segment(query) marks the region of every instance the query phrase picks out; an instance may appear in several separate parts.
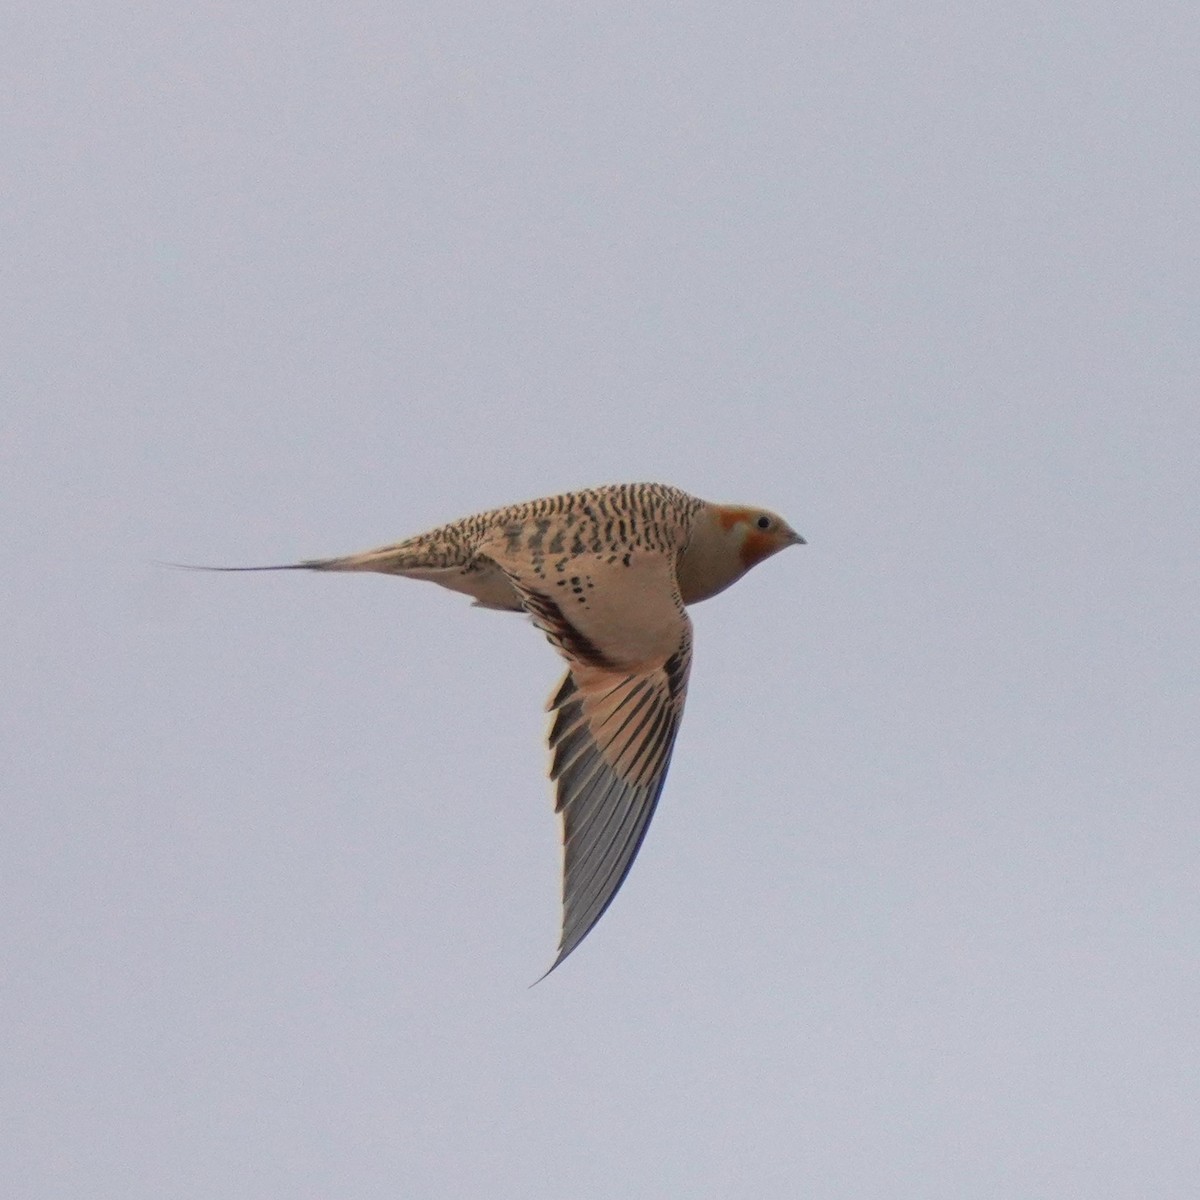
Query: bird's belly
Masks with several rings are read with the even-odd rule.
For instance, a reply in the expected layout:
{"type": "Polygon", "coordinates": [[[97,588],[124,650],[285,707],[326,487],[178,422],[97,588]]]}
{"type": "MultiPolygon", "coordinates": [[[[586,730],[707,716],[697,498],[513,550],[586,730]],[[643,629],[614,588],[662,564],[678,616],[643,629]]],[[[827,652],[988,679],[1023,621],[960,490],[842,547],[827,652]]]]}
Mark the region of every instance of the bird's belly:
{"type": "Polygon", "coordinates": [[[465,569],[460,567],[411,569],[404,573],[408,577],[430,581],[448,589],[471,596],[478,607],[506,611],[523,611],[523,604],[505,574],[495,566],[474,565],[465,569]]]}

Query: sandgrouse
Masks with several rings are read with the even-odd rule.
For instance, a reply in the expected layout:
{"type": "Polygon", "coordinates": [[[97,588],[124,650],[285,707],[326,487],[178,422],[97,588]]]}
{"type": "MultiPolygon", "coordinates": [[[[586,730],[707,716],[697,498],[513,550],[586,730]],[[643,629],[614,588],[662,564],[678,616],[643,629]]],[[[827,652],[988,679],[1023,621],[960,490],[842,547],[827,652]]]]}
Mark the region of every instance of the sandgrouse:
{"type": "Polygon", "coordinates": [[[371,571],[429,581],[470,596],[479,607],[527,613],[568,663],[567,673],[549,701],[551,765],[564,848],[561,938],[551,972],[579,945],[609,906],[631,867],[661,793],[684,705],[691,657],[692,626],[684,606],[716,595],[761,561],[804,540],[778,515],[761,509],[709,503],[668,485],[641,483],[598,487],[526,502],[470,516],[392,545],[347,556],[265,567],[203,568],[221,570],[371,571]]]}

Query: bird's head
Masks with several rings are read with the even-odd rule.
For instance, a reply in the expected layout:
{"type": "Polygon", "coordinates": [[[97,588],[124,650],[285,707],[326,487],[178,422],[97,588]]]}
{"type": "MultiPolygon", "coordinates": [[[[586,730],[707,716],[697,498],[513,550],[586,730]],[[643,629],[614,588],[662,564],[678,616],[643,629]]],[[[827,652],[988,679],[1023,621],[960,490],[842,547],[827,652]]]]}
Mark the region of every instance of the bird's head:
{"type": "Polygon", "coordinates": [[[805,544],[805,540],[778,515],[767,510],[732,506],[715,506],[718,522],[730,544],[734,547],[743,569],[747,570],[790,545],[805,544]]]}
{"type": "Polygon", "coordinates": [[[684,603],[692,603],[716,594],[734,582],[752,567],[789,546],[805,544],[805,539],[777,514],[763,509],[729,505],[708,504],[698,516],[688,546],[680,560],[677,573],[684,603]]]}

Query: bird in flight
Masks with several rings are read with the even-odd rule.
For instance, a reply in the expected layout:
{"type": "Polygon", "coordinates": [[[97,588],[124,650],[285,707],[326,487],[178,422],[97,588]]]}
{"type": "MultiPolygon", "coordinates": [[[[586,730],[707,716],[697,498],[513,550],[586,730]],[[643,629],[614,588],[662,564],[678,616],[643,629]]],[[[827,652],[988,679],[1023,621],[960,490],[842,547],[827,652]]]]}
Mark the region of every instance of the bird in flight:
{"type": "Polygon", "coordinates": [[[776,514],[759,508],[709,503],[668,485],[646,483],[612,485],[557,495],[473,515],[394,544],[347,556],[265,567],[199,568],[232,571],[274,570],[369,571],[429,581],[472,597],[478,607],[527,613],[569,666],[549,702],[551,766],[564,847],[561,933],[557,956],[546,974],[558,967],[596,925],[628,874],[661,794],[684,705],[691,658],[692,626],[685,607],[719,593],[764,559],[805,540],[776,514]]]}

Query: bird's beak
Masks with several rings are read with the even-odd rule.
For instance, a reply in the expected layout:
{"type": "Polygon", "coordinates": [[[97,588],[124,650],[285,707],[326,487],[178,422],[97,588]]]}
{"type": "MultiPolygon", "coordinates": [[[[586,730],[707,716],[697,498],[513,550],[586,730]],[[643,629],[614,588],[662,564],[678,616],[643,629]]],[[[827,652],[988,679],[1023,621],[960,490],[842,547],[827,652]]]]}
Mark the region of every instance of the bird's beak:
{"type": "Polygon", "coordinates": [[[806,545],[807,543],[805,538],[804,538],[793,530],[789,530],[790,534],[789,544],[802,545],[806,545]]]}

